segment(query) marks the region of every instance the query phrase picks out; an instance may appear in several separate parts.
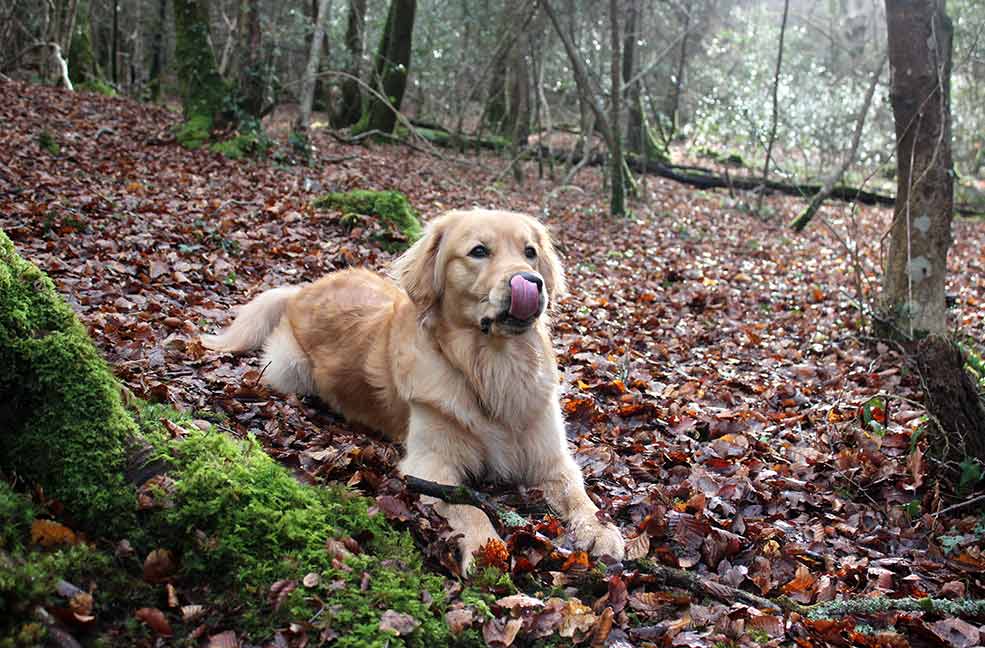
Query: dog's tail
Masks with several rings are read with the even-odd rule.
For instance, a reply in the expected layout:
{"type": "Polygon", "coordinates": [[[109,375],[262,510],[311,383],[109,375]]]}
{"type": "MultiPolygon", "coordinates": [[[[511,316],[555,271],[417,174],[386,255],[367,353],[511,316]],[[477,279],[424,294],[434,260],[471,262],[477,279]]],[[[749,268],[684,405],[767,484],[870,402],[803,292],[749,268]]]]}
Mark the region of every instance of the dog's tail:
{"type": "Polygon", "coordinates": [[[278,324],[286,308],[288,300],[300,290],[302,286],[286,286],[265,291],[240,309],[233,323],[217,335],[205,335],[201,337],[202,345],[212,350],[236,353],[251,351],[260,347],[278,324]]]}

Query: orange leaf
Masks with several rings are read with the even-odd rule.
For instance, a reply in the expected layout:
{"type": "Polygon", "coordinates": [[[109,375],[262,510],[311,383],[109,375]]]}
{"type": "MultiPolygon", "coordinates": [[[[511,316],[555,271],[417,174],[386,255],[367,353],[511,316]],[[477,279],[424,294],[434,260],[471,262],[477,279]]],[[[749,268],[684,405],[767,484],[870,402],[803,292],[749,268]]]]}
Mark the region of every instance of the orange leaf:
{"type": "Polygon", "coordinates": [[[41,519],[37,519],[32,523],[31,530],[31,539],[32,543],[48,548],[60,545],[73,545],[78,543],[78,539],[75,533],[67,527],[57,522],[41,519]]]}

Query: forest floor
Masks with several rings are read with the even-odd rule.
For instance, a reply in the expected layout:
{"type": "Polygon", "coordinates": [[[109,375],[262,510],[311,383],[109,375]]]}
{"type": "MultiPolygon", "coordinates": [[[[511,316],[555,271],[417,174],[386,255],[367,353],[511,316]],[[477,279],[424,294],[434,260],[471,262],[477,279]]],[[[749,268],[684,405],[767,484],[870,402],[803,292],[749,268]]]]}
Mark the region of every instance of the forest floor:
{"type": "MultiPolygon", "coordinates": [[[[973,507],[948,509],[975,496],[939,479],[917,376],[894,346],[871,338],[861,310],[878,292],[879,253],[891,211],[832,202],[803,236],[782,228],[803,206],[802,200],[769,196],[765,219],[747,212],[753,197],[696,191],[670,182],[647,179],[645,200],[632,203],[632,218],[609,219],[598,169],[586,169],[569,188],[538,177],[536,163],[526,164],[527,183],[515,185],[502,157],[427,153],[396,145],[348,146],[316,130],[317,160],[308,167],[283,158],[233,161],[206,150],[183,151],[169,135],[177,114],[133,101],[0,82],[0,223],[22,255],[49,273],[126,386],[139,396],[190,412],[222,411],[233,435],[254,434],[268,451],[308,483],[342,482],[373,498],[395,524],[411,525],[435,570],[448,575],[455,624],[473,624],[492,645],[526,645],[538,638],[595,645],[917,645],[972,646],[985,642],[985,619],[921,611],[871,610],[822,618],[760,609],[740,601],[663,584],[637,562],[600,576],[580,553],[571,551],[557,523],[537,513],[511,537],[506,567],[523,598],[502,582],[486,584],[489,618],[456,597],[461,591],[448,571],[447,543],[411,522],[418,503],[393,476],[400,449],[353,426],[313,402],[270,393],[259,385],[260,359],[207,353],[196,338],[227,323],[228,310],[271,286],[312,280],[349,265],[381,269],[393,258],[370,240],[376,220],[343,226],[337,213],[313,210],[311,199],[330,190],[381,189],[402,191],[426,219],[447,209],[474,206],[516,209],[539,215],[551,226],[566,264],[571,294],[561,302],[554,337],[564,380],[562,395],[571,444],[592,495],[624,531],[631,557],[682,568],[708,582],[809,605],[846,597],[985,598],[985,518],[973,507]]],[[[959,220],[949,261],[954,324],[980,348],[985,342],[985,223],[959,220]]],[[[496,502],[526,511],[536,508],[536,493],[494,491],[496,502]]]]}

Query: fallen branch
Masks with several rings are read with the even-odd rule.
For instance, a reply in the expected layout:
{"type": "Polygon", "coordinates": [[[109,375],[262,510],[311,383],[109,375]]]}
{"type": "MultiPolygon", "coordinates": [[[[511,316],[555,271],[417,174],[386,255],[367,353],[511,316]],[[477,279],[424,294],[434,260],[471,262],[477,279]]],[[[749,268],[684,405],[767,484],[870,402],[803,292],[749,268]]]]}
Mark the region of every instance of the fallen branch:
{"type": "Polygon", "coordinates": [[[408,490],[423,495],[440,499],[449,504],[476,506],[482,510],[495,522],[499,522],[502,527],[509,528],[525,527],[529,522],[526,518],[512,511],[506,510],[492,502],[488,496],[476,490],[464,485],[446,485],[408,475],[405,480],[408,490]]]}
{"type": "Polygon", "coordinates": [[[708,580],[705,576],[679,569],[658,564],[648,560],[629,560],[622,563],[622,570],[655,576],[662,584],[682,588],[703,596],[707,596],[723,602],[739,602],[759,608],[778,612],[786,608],[780,603],[721,583],[708,580]]]}

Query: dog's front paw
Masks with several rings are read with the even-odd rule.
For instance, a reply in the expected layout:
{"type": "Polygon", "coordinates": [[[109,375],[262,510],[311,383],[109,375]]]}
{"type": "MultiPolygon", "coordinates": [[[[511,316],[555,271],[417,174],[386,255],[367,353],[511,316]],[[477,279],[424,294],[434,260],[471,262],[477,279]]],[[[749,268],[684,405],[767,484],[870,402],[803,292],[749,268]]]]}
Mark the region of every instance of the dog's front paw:
{"type": "Polygon", "coordinates": [[[490,529],[491,535],[487,534],[475,534],[463,536],[459,541],[459,547],[461,554],[461,572],[463,576],[468,576],[475,566],[475,553],[480,552],[486,544],[491,541],[495,541],[502,545],[505,551],[505,544],[495,530],[490,529]]]}
{"type": "Polygon", "coordinates": [[[611,523],[603,523],[593,516],[571,523],[571,532],[575,546],[580,549],[588,551],[595,556],[607,555],[621,561],[625,555],[625,542],[619,529],[611,523]]]}

